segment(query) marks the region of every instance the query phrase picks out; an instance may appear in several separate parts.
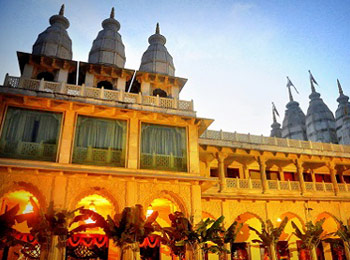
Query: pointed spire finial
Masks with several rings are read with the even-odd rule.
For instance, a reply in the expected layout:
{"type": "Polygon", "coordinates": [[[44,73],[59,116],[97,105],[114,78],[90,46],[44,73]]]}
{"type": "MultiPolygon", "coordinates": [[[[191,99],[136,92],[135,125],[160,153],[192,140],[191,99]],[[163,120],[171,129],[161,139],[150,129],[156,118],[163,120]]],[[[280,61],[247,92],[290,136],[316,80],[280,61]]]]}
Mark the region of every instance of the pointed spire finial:
{"type": "Polygon", "coordinates": [[[339,91],[339,94],[342,95],[343,95],[343,92],[342,87],[339,81],[339,79],[337,79],[337,83],[339,91]]]}
{"type": "Polygon", "coordinates": [[[276,116],[276,115],[279,116],[279,114],[273,101],[272,104],[272,109],[273,119],[273,123],[277,123],[276,116]]]}
{"type": "Polygon", "coordinates": [[[62,4],[59,12],[59,15],[63,16],[64,14],[64,10],[65,6],[66,5],[62,4]]]}
{"type": "Polygon", "coordinates": [[[156,28],[156,34],[160,34],[160,30],[159,23],[157,23],[156,28]]]}
{"type": "Polygon", "coordinates": [[[286,85],[288,89],[289,93],[289,96],[290,102],[294,101],[291,90],[291,85],[295,90],[297,94],[299,94],[298,90],[296,88],[287,75],[287,85],[286,85]]]}
{"type": "Polygon", "coordinates": [[[314,84],[318,85],[318,84],[314,78],[310,70],[308,70],[309,74],[311,87],[312,93],[316,92],[314,85],[314,84]]]}
{"type": "Polygon", "coordinates": [[[110,15],[110,18],[114,19],[115,17],[115,12],[114,7],[112,7],[110,15]]]}

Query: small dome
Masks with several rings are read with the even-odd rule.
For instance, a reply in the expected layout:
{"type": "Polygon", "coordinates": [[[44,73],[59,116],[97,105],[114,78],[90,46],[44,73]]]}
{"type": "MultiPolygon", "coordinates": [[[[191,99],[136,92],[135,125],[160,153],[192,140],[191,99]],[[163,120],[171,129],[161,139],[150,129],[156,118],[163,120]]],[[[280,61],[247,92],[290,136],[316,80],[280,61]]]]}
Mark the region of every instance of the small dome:
{"type": "Polygon", "coordinates": [[[126,60],[125,53],[125,48],[121,38],[121,36],[118,32],[120,28],[120,23],[114,19],[114,8],[112,8],[110,18],[104,20],[102,23],[103,30],[98,33],[97,37],[94,41],[91,49],[89,53],[89,63],[115,65],[121,68],[124,68],[126,60]]]}
{"type": "Polygon", "coordinates": [[[49,19],[50,25],[44,32],[40,33],[36,41],[33,46],[32,54],[50,56],[65,59],[72,60],[72,42],[68,35],[66,30],[69,26],[69,21],[64,15],[64,5],[62,5],[60,11],[58,15],[54,15],[49,19]]]}
{"type": "Polygon", "coordinates": [[[346,129],[343,129],[347,126],[344,121],[346,116],[347,118],[350,114],[350,106],[349,97],[345,95],[344,94],[340,83],[338,79],[337,81],[339,90],[339,94],[340,94],[337,100],[339,104],[337,109],[335,113],[336,127],[336,131],[338,139],[339,144],[350,144],[350,143],[344,143],[343,136],[344,131],[349,131],[350,133],[350,128],[346,129]]]}
{"type": "Polygon", "coordinates": [[[332,143],[336,143],[338,142],[336,133],[336,129],[334,115],[320,97],[320,94],[315,91],[314,83],[317,84],[310,72],[310,80],[312,91],[309,97],[310,101],[306,117],[306,129],[308,140],[316,142],[332,143]]]}
{"type": "Polygon", "coordinates": [[[148,41],[150,45],[147,50],[143,54],[140,67],[140,71],[165,74],[167,75],[174,76],[175,72],[175,68],[173,63],[173,59],[165,47],[166,39],[163,35],[160,34],[159,24],[157,22],[156,33],[149,37],[148,41]]]}

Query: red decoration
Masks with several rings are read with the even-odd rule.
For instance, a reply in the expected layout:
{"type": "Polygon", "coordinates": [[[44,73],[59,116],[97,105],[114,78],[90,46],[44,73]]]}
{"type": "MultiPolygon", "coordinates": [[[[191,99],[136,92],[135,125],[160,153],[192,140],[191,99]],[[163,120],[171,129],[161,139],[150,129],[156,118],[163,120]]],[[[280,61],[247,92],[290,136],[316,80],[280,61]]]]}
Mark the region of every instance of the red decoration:
{"type": "Polygon", "coordinates": [[[84,235],[86,234],[73,234],[67,241],[67,245],[71,247],[75,247],[82,246],[91,247],[96,246],[99,248],[104,247],[108,247],[108,243],[109,241],[107,236],[106,235],[92,234],[84,235]]]}
{"type": "Polygon", "coordinates": [[[19,240],[29,243],[35,246],[36,244],[37,246],[38,242],[30,233],[21,233],[19,232],[15,234],[14,237],[19,240]]]}
{"type": "Polygon", "coordinates": [[[141,247],[147,247],[151,248],[160,247],[160,241],[158,236],[149,236],[144,239],[143,243],[138,246],[141,247]]]}

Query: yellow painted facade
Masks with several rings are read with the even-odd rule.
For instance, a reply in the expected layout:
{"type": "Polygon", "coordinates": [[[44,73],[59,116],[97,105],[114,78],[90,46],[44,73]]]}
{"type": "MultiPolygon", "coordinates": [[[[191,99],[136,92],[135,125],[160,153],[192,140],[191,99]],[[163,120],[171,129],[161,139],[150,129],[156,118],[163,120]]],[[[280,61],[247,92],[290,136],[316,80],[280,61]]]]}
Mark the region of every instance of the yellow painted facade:
{"type": "MultiPolygon", "coordinates": [[[[59,59],[47,58],[37,59],[32,55],[20,54],[24,57],[30,57],[28,64],[37,68],[19,78],[6,76],[4,85],[0,87],[0,134],[1,138],[0,149],[5,154],[7,140],[4,131],[9,109],[19,108],[23,111],[45,111],[61,114],[58,130],[57,144],[48,146],[43,143],[31,143],[31,159],[17,159],[8,155],[0,157],[0,195],[2,213],[17,201],[12,198],[16,192],[33,195],[44,212],[52,202],[56,209],[72,210],[80,206],[92,208],[103,215],[114,215],[125,207],[141,204],[146,212],[149,208],[160,211],[160,222],[163,226],[170,223],[166,216],[177,209],[189,217],[193,216],[195,224],[203,218],[217,218],[224,214],[227,227],[235,220],[244,225],[236,241],[238,245],[244,247],[246,255],[226,255],[226,259],[246,259],[255,260],[264,259],[264,249],[257,243],[251,241],[258,238],[247,226],[261,229],[261,221],[271,220],[277,225],[286,215],[290,220],[280,239],[288,245],[289,257],[280,259],[299,259],[298,241],[293,232],[291,220],[302,229],[306,222],[327,218],[323,228],[328,232],[334,232],[337,226],[336,218],[348,224],[350,217],[350,146],[327,144],[207,130],[213,120],[196,117],[192,101],[180,101],[177,95],[187,80],[153,73],[138,72],[136,79],[140,85],[140,93],[125,93],[125,82],[131,78],[131,71],[103,66],[84,65],[91,75],[97,75],[92,86],[70,84],[36,79],[38,73],[48,66],[51,71],[70,68],[74,72],[74,64],[59,63],[59,59]],[[91,118],[121,120],[126,123],[125,158],[124,167],[93,165],[94,157],[88,164],[72,162],[79,116],[87,116],[91,118]],[[182,164],[187,166],[185,171],[175,171],[175,155],[171,153],[162,157],[169,170],[163,170],[141,167],[142,124],[147,124],[185,129],[185,149],[182,164]],[[56,157],[50,161],[34,160],[33,155],[45,155],[49,146],[57,150],[56,157]],[[97,88],[98,79],[109,80],[117,87],[111,89],[97,88]],[[156,89],[173,92],[173,96],[163,97],[149,95],[156,89]]],[[[335,259],[329,244],[323,242],[322,253],[326,260],[335,259]]],[[[119,251],[110,243],[108,259],[118,259],[119,251]]],[[[160,259],[171,259],[169,249],[162,245],[160,259]]],[[[111,149],[100,149],[110,160],[111,149]]],[[[16,259],[14,253],[15,249],[11,249],[9,259],[16,259]]],[[[24,198],[21,205],[23,213],[27,205],[24,198]]],[[[217,255],[209,255],[209,259],[218,259],[217,255]]],[[[64,259],[64,255],[58,255],[56,259],[64,259]]],[[[23,227],[18,227],[23,232],[29,232],[23,227]]],[[[152,160],[162,160],[153,155],[152,160]]]]}

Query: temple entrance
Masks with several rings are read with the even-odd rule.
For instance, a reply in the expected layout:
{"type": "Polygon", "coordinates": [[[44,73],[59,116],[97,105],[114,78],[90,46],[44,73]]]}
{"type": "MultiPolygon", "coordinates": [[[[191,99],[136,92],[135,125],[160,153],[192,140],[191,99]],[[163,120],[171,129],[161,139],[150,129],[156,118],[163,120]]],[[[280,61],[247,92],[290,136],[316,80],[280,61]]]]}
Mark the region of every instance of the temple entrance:
{"type": "MultiPolygon", "coordinates": [[[[8,260],[17,259],[21,257],[24,259],[31,257],[31,259],[39,259],[40,255],[40,245],[31,234],[26,221],[20,223],[16,223],[13,227],[17,232],[13,235],[16,239],[33,245],[33,248],[29,248],[25,246],[21,245],[11,246],[6,246],[0,252],[0,259],[4,260],[8,260]]],[[[30,201],[30,197],[39,207],[38,199],[31,193],[25,190],[17,190],[6,194],[1,198],[0,205],[0,214],[3,214],[11,209],[17,205],[19,205],[19,210],[17,213],[17,215],[29,213],[33,213],[33,206],[30,201]]]]}
{"type": "MultiPolygon", "coordinates": [[[[98,227],[92,228],[80,233],[74,234],[68,238],[67,242],[66,251],[66,260],[76,260],[80,259],[99,260],[105,260],[113,258],[109,258],[109,250],[110,246],[108,237],[104,233],[102,229],[98,227]]],[[[113,217],[114,211],[113,206],[109,200],[102,196],[97,194],[93,194],[85,197],[79,201],[76,207],[78,208],[81,207],[91,210],[99,214],[105,218],[109,215],[113,217]]],[[[71,229],[75,228],[82,224],[90,224],[95,222],[90,218],[72,225],[71,229]]]]}
{"type": "MultiPolygon", "coordinates": [[[[172,258],[170,249],[166,246],[161,244],[156,237],[150,237],[146,238],[144,242],[140,246],[141,259],[146,260],[155,260],[159,259],[166,260],[170,260],[174,258],[172,258]]],[[[179,211],[178,207],[171,201],[162,197],[161,199],[156,199],[152,201],[147,209],[146,216],[151,215],[155,210],[159,213],[158,217],[156,221],[162,227],[167,227],[171,226],[171,222],[169,218],[169,214],[179,211]]]]}

